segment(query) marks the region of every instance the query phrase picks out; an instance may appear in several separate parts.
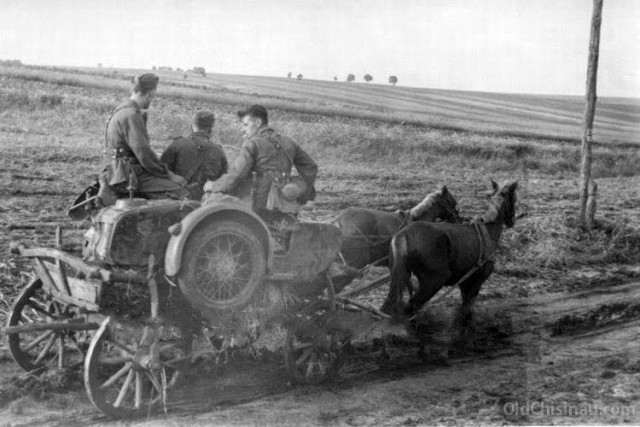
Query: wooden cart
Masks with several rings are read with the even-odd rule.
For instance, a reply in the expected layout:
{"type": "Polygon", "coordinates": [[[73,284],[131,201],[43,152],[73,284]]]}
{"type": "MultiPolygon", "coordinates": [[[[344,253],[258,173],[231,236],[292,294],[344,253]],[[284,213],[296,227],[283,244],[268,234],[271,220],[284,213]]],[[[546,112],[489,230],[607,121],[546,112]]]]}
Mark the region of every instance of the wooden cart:
{"type": "Polygon", "coordinates": [[[386,276],[350,293],[336,296],[359,272],[341,267],[337,275],[335,262],[342,239],[339,229],[329,224],[308,222],[267,226],[260,218],[232,197],[226,196],[210,203],[124,199],[92,216],[92,226],[85,235],[82,255],[61,251],[62,232],[57,232],[57,248],[29,248],[20,244],[13,246],[16,252],[32,261],[37,277],[23,289],[15,301],[5,330],[12,356],[24,370],[37,373],[53,368],[84,366],[84,381],[89,398],[96,407],[113,418],[125,418],[147,414],[153,406],[166,404],[168,391],[193,358],[192,338],[205,329],[209,334],[220,330],[231,317],[250,311],[261,321],[284,329],[286,333],[283,350],[287,371],[295,382],[320,383],[336,375],[342,363],[341,349],[348,339],[339,326],[339,313],[347,306],[366,310],[379,317],[386,316],[373,308],[350,298],[386,282],[386,276]]]}

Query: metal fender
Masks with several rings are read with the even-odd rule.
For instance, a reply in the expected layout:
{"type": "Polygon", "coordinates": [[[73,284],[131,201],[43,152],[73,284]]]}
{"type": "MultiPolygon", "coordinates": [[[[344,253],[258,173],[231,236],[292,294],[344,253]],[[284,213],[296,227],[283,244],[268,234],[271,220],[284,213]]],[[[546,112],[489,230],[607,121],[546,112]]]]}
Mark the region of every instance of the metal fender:
{"type": "Polygon", "coordinates": [[[170,227],[169,230],[171,236],[166,249],[164,262],[165,272],[166,276],[174,276],[180,271],[184,247],[189,238],[194,231],[201,223],[218,218],[232,219],[250,226],[258,235],[263,244],[267,258],[267,265],[269,270],[272,262],[272,250],[270,242],[270,234],[266,225],[262,219],[250,209],[242,205],[231,202],[206,204],[196,209],[183,218],[181,222],[170,227]]]}

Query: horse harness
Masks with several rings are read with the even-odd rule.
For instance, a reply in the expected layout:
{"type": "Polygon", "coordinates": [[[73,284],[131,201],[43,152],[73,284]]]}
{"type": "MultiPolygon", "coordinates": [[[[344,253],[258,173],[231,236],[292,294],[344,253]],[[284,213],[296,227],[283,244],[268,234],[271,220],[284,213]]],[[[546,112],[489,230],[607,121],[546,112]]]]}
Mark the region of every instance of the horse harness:
{"type": "MultiPolygon", "coordinates": [[[[355,239],[364,240],[364,242],[373,246],[382,245],[388,246],[392,240],[393,236],[409,224],[411,220],[410,210],[399,210],[398,212],[402,217],[402,221],[398,227],[390,234],[381,236],[381,235],[364,235],[358,227],[358,230],[361,234],[354,236],[348,236],[348,239],[355,239]]],[[[373,266],[389,258],[386,256],[367,264],[373,266]]],[[[358,245],[348,246],[350,245],[344,245],[344,248],[349,249],[361,247],[358,245]]],[[[342,254],[342,250],[339,250],[339,255],[345,265],[346,263],[342,254]]]]}
{"type": "Polygon", "coordinates": [[[437,299],[432,299],[431,302],[435,302],[445,297],[457,287],[485,265],[488,261],[495,261],[495,253],[499,245],[499,241],[494,243],[491,240],[484,222],[480,221],[473,223],[480,244],[480,248],[477,260],[473,268],[469,271],[445,292],[439,295],[437,299]]]}

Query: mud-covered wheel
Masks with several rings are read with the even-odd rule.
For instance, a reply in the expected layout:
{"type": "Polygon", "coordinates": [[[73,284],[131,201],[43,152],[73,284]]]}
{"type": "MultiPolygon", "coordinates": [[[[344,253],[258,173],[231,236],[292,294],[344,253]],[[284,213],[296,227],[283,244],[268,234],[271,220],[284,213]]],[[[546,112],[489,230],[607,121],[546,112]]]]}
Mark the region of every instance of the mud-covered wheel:
{"type": "Polygon", "coordinates": [[[145,329],[139,324],[132,325],[120,323],[108,317],[102,324],[94,336],[85,359],[84,380],[87,393],[94,406],[107,415],[117,419],[138,417],[149,414],[158,409],[167,408],[167,392],[176,385],[181,372],[188,364],[189,353],[191,348],[191,340],[182,337],[174,331],[170,334],[164,333],[157,346],[141,346],[141,340],[145,329]]]}
{"type": "Polygon", "coordinates": [[[314,304],[296,314],[292,322],[287,329],[287,338],[283,349],[285,365],[290,376],[293,381],[300,384],[320,384],[333,378],[337,375],[343,363],[342,343],[338,334],[331,330],[331,319],[333,314],[326,304],[314,304]]]}
{"type": "MultiPolygon", "coordinates": [[[[90,339],[90,331],[46,330],[8,334],[8,342],[11,355],[20,367],[29,372],[36,373],[42,373],[49,369],[60,368],[73,368],[82,364],[90,339]]],[[[67,321],[79,317],[76,307],[64,305],[56,301],[48,301],[42,288],[42,283],[41,279],[35,279],[23,289],[14,303],[7,323],[7,327],[43,324],[54,322],[67,321]]]]}
{"type": "Polygon", "coordinates": [[[266,255],[260,239],[250,227],[236,221],[224,220],[210,222],[195,231],[184,247],[182,267],[177,277],[180,288],[186,299],[194,306],[205,312],[212,310],[229,309],[240,307],[247,304],[266,275],[266,255]]]}

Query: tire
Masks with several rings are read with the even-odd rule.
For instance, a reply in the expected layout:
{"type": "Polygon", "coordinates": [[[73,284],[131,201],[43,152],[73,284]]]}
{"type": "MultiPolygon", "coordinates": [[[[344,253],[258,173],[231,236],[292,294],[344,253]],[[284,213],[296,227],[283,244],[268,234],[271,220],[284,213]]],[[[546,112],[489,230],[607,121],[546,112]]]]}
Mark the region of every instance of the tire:
{"type": "MultiPolygon", "coordinates": [[[[49,369],[62,368],[71,368],[82,365],[89,342],[91,331],[84,331],[50,330],[48,331],[22,332],[8,335],[8,341],[10,353],[18,365],[27,372],[41,374],[49,369]]],[[[12,310],[7,322],[7,327],[35,324],[44,324],[57,321],[65,321],[79,317],[75,307],[48,300],[42,288],[42,280],[35,279],[22,290],[12,306],[12,310]]]]}
{"type": "Polygon", "coordinates": [[[227,220],[209,222],[195,230],[184,247],[182,267],[177,277],[180,288],[186,300],[204,313],[210,313],[211,311],[233,309],[246,305],[264,279],[266,272],[266,253],[259,238],[250,227],[239,222],[227,220]]]}

